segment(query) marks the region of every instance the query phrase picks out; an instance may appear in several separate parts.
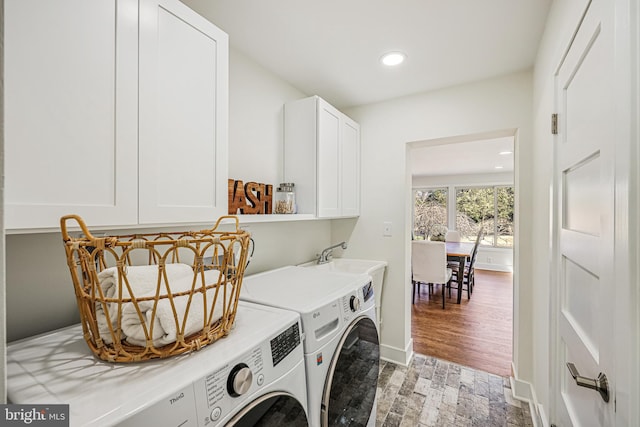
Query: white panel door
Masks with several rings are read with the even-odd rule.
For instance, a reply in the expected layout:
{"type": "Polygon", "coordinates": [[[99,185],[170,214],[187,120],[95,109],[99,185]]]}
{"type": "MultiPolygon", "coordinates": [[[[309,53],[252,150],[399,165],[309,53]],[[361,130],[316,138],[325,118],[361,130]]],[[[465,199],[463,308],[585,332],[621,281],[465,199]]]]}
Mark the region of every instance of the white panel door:
{"type": "Polygon", "coordinates": [[[339,175],[340,141],[340,137],[341,129],[340,124],[342,113],[321,99],[318,99],[318,126],[317,130],[318,134],[317,146],[318,180],[317,184],[318,190],[317,213],[318,217],[335,217],[340,215],[340,207],[341,193],[339,175]]]}
{"type": "Polygon", "coordinates": [[[359,125],[346,117],[343,117],[342,129],[340,165],[341,197],[341,216],[357,216],[360,212],[360,132],[359,125]]]}
{"type": "Polygon", "coordinates": [[[6,210],[5,225],[6,229],[58,228],[61,215],[73,213],[81,215],[89,225],[112,225],[135,224],[137,219],[137,32],[138,9],[136,0],[108,0],[102,1],[70,0],[5,0],[5,24],[4,66],[6,210]]]}
{"type": "Polygon", "coordinates": [[[141,0],[140,24],[140,223],[214,222],[217,217],[227,213],[228,74],[228,37],[224,32],[177,0],[141,0]]]}
{"type": "Polygon", "coordinates": [[[594,0],[591,4],[556,77],[556,97],[559,116],[559,134],[556,141],[556,173],[558,241],[556,259],[558,285],[556,306],[557,328],[554,393],[557,419],[552,421],[559,426],[614,426],[614,394],[606,403],[598,392],[577,385],[566,365],[573,362],[581,376],[593,379],[603,372],[608,378],[610,391],[615,389],[614,350],[615,325],[613,316],[615,283],[614,256],[615,211],[614,172],[616,141],[613,95],[614,91],[614,48],[612,7],[609,2],[594,0]]]}

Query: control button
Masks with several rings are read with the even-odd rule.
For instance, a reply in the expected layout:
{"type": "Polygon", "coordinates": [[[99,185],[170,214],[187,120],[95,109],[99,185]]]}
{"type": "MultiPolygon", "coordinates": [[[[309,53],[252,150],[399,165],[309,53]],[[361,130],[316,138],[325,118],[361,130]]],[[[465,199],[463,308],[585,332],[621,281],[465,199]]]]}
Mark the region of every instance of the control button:
{"type": "Polygon", "coordinates": [[[246,393],[250,388],[252,383],[253,377],[252,371],[250,369],[247,364],[241,363],[232,368],[227,381],[227,392],[233,397],[238,397],[246,393]]]}
{"type": "Polygon", "coordinates": [[[217,407],[213,409],[210,416],[212,421],[217,421],[220,417],[222,413],[222,411],[220,407],[217,407]]]}
{"type": "Polygon", "coordinates": [[[360,301],[357,297],[352,295],[350,299],[350,308],[352,312],[356,312],[359,311],[360,307],[360,301]]]}
{"type": "Polygon", "coordinates": [[[257,379],[257,384],[258,386],[262,386],[264,383],[264,375],[262,374],[260,374],[257,379]]]}

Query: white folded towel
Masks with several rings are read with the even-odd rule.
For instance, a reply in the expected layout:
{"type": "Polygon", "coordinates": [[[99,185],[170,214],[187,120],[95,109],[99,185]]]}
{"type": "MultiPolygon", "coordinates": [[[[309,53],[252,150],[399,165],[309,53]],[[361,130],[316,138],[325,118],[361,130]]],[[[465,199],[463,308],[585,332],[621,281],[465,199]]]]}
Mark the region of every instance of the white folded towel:
{"type": "MultiPolygon", "coordinates": [[[[143,318],[139,316],[133,303],[122,303],[121,324],[122,333],[127,342],[134,345],[146,346],[145,330],[142,324],[143,320],[148,331],[152,334],[151,338],[154,346],[158,347],[175,342],[186,312],[189,295],[173,298],[178,325],[176,322],[169,298],[162,298],[158,301],[152,331],[151,327],[154,301],[142,301],[137,303],[143,318]]],[[[135,298],[152,296],[156,294],[159,270],[157,266],[128,266],[126,275],[135,298]]],[[[191,290],[194,274],[190,265],[176,263],[165,265],[171,294],[191,290]]],[[[205,309],[202,292],[195,292],[191,300],[184,335],[188,336],[201,330],[203,326],[205,309]]],[[[105,298],[118,298],[118,269],[113,267],[100,272],[98,276],[105,298]]],[[[102,340],[108,344],[113,342],[102,304],[98,303],[96,307],[97,322],[102,340]]],[[[110,303],[107,308],[109,313],[109,318],[114,328],[117,326],[118,303],[110,303]]],[[[217,283],[220,272],[216,270],[205,271],[205,281],[207,285],[217,283]]],[[[214,321],[222,316],[222,294],[219,294],[214,311],[214,321]]],[[[207,313],[209,315],[216,289],[211,289],[206,292],[207,298],[207,313]]],[[[165,281],[162,279],[159,295],[164,297],[168,294],[165,281]]],[[[121,298],[131,298],[128,290],[123,282],[121,298]]],[[[199,276],[195,288],[201,287],[199,276]]]]}
{"type": "MultiPolygon", "coordinates": [[[[143,265],[139,266],[126,266],[126,276],[136,298],[144,297],[155,296],[160,268],[156,265],[143,265]]],[[[174,280],[181,279],[187,277],[193,278],[193,270],[191,266],[183,263],[171,263],[164,266],[172,293],[186,291],[190,289],[191,285],[184,282],[174,283],[174,280]]],[[[118,298],[118,271],[117,267],[111,267],[101,271],[98,275],[98,279],[101,287],[106,298],[118,298]]],[[[126,285],[123,280],[122,293],[121,298],[131,298],[126,285]]],[[[161,286],[160,295],[167,295],[166,285],[163,279],[161,286]]]]}

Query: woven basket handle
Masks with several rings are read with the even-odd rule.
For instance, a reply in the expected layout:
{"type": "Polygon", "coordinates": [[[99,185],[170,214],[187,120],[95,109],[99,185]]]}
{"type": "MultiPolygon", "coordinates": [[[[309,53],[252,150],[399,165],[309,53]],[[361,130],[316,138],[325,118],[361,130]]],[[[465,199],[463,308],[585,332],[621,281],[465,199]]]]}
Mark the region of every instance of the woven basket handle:
{"type": "Polygon", "coordinates": [[[240,226],[239,219],[237,216],[230,215],[226,215],[226,216],[220,216],[211,230],[214,231],[217,229],[221,222],[225,219],[231,219],[235,221],[236,231],[237,232],[241,231],[240,230],[240,226]]]}
{"type": "Polygon", "coordinates": [[[67,221],[71,220],[75,220],[79,226],[86,237],[91,240],[93,240],[96,238],[91,234],[82,218],[77,215],[74,214],[70,215],[66,215],[60,218],[60,224],[63,240],[67,241],[71,239],[67,231],[67,221]]]}

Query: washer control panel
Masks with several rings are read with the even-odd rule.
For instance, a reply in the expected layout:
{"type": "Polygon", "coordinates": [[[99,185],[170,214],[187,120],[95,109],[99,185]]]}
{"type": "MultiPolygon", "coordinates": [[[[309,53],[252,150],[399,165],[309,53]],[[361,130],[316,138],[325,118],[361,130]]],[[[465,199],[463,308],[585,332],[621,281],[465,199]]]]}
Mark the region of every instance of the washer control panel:
{"type": "Polygon", "coordinates": [[[352,292],[342,297],[342,305],[343,321],[348,322],[354,318],[359,313],[366,310],[371,306],[375,304],[374,292],[373,289],[372,282],[369,281],[352,292]]]}
{"type": "Polygon", "coordinates": [[[217,354],[215,344],[205,350],[211,355],[211,362],[227,358],[229,362],[206,374],[208,365],[203,363],[200,367],[204,375],[199,379],[162,400],[129,418],[121,425],[129,427],[144,425],[158,425],[182,427],[215,427],[222,426],[234,414],[259,395],[262,388],[285,375],[303,359],[299,321],[295,323],[275,336],[263,341],[251,350],[239,355],[230,352],[217,354]]]}
{"type": "Polygon", "coordinates": [[[361,288],[362,297],[364,302],[368,302],[369,300],[374,299],[374,288],[372,282],[368,282],[366,285],[361,288]]]}
{"type": "Polygon", "coordinates": [[[253,374],[250,368],[244,363],[239,363],[231,369],[231,371],[227,379],[227,392],[233,397],[239,397],[247,392],[250,388],[253,378],[253,374]]]}
{"type": "Polygon", "coordinates": [[[272,382],[286,373],[298,359],[286,357],[297,349],[301,352],[300,322],[296,322],[289,327],[270,339],[263,342],[251,351],[235,359],[233,363],[226,364],[195,383],[194,387],[199,426],[212,426],[223,425],[230,416],[245,405],[253,394],[260,390],[264,385],[272,382]]]}
{"type": "Polygon", "coordinates": [[[360,300],[356,295],[352,295],[349,300],[349,307],[352,312],[358,312],[360,308],[360,300]]]}
{"type": "Polygon", "coordinates": [[[196,396],[196,406],[200,424],[205,426],[218,421],[228,414],[233,407],[234,401],[252,391],[257,387],[253,380],[259,376],[264,376],[264,367],[263,348],[260,346],[239,358],[233,363],[226,364],[193,384],[196,396]]]}

